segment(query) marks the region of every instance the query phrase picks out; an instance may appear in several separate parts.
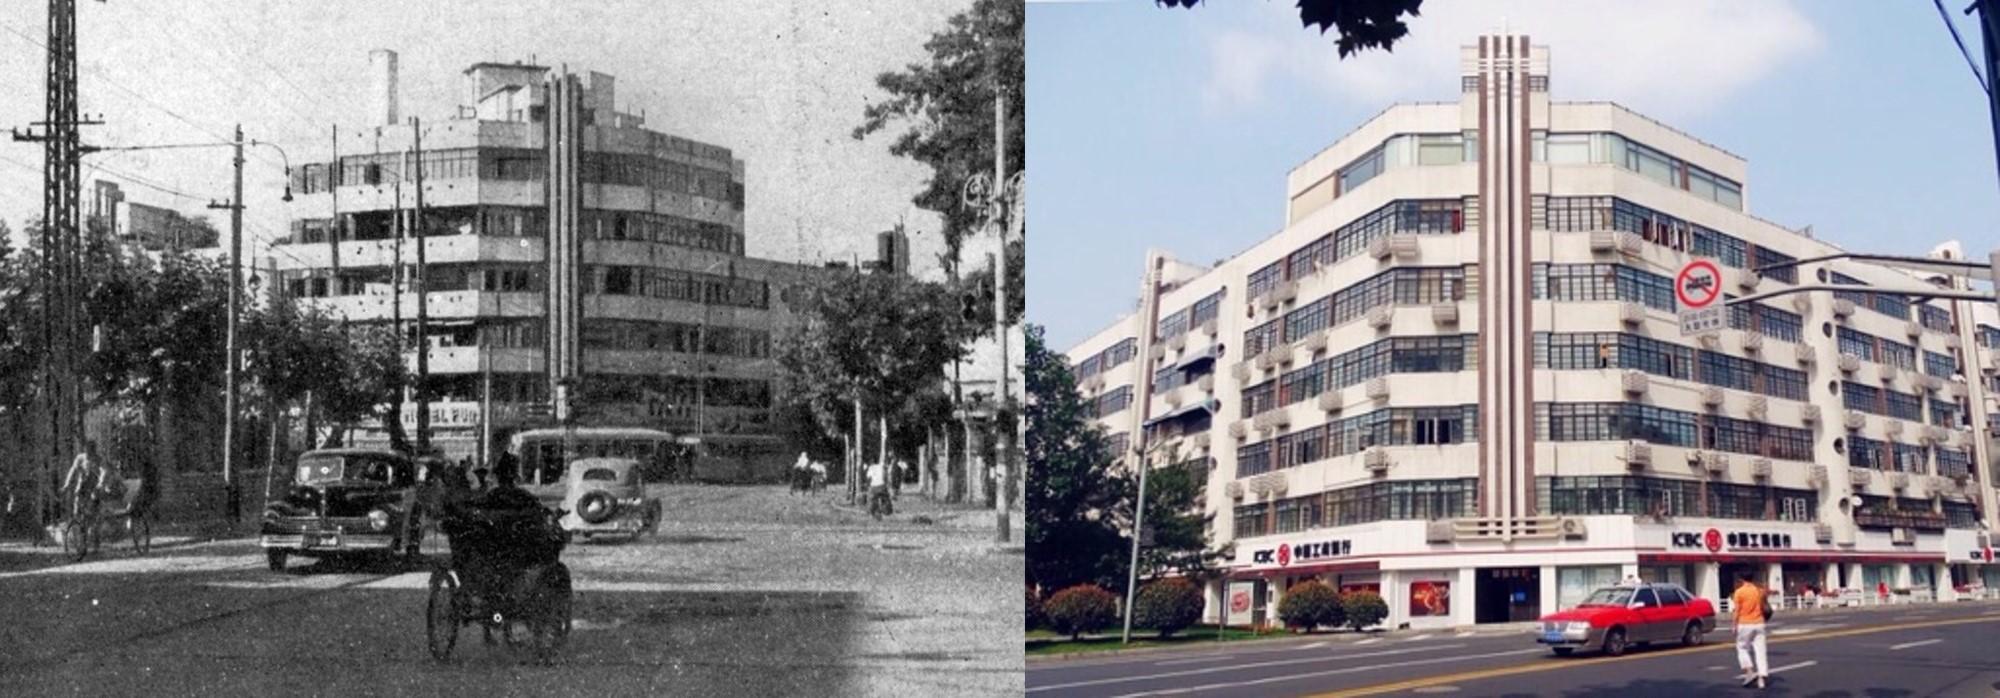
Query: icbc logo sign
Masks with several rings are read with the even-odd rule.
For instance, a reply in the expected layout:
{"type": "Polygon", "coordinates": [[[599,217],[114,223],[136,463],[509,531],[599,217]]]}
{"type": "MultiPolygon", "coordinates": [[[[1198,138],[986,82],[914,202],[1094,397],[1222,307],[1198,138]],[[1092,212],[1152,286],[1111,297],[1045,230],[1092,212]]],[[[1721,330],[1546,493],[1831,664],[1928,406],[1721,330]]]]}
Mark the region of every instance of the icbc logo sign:
{"type": "Polygon", "coordinates": [[[1252,564],[1265,565],[1289,566],[1294,560],[1304,563],[1327,558],[1345,556],[1351,554],[1351,542],[1347,540],[1331,540],[1305,543],[1295,546],[1288,544],[1281,544],[1275,548],[1252,551],[1252,564]]]}
{"type": "Polygon", "coordinates": [[[1722,545],[1722,534],[1716,529],[1711,528],[1706,531],[1704,535],[1704,543],[1706,548],[1712,553],[1720,550],[1722,545]]]}
{"type": "Polygon", "coordinates": [[[1712,528],[1699,533],[1693,532],[1676,532],[1671,535],[1672,546],[1676,548],[1704,548],[1711,553],[1718,553],[1726,547],[1733,550],[1748,549],[1792,548],[1792,540],[1789,534],[1775,533],[1725,532],[1712,528]]]}
{"type": "Polygon", "coordinates": [[[1291,559],[1290,548],[1288,544],[1282,544],[1278,547],[1277,554],[1277,561],[1280,567],[1289,565],[1291,559]]]}

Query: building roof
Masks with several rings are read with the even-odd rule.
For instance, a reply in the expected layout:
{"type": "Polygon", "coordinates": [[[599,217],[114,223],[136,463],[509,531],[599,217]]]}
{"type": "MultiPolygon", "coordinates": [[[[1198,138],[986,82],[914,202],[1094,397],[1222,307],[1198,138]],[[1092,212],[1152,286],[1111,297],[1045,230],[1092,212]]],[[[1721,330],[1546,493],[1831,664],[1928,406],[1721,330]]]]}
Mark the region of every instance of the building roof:
{"type": "Polygon", "coordinates": [[[499,68],[529,70],[541,70],[545,71],[551,69],[546,66],[527,64],[517,62],[513,63],[493,62],[479,62],[471,65],[462,72],[469,73],[482,68],[499,68]]]}

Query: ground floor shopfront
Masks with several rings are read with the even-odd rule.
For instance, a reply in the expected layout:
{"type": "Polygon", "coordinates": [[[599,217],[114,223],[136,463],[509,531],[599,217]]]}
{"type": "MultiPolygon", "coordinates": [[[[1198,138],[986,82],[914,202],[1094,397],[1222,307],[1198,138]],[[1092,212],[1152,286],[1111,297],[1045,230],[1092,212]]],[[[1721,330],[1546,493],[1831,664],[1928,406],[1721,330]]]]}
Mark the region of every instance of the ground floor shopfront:
{"type": "Polygon", "coordinates": [[[1442,540],[1421,521],[1389,521],[1237,541],[1226,579],[1208,584],[1206,621],[1233,625],[1280,624],[1278,608],[1287,587],[1310,580],[1322,581],[1344,592],[1364,590],[1380,594],[1389,607],[1388,627],[1439,627],[1525,621],[1577,604],[1595,588],[1635,579],[1679,584],[1722,607],[1740,572],[1788,597],[1826,597],[1829,603],[1853,602],[1861,594],[1886,595],[1892,600],[1949,600],[1990,588],[2000,589],[2000,571],[1982,532],[1965,530],[1897,533],[1862,529],[1845,542],[1822,541],[1812,524],[1688,519],[1661,522],[1606,516],[1579,517],[1564,535],[1537,538],[1442,540]]]}

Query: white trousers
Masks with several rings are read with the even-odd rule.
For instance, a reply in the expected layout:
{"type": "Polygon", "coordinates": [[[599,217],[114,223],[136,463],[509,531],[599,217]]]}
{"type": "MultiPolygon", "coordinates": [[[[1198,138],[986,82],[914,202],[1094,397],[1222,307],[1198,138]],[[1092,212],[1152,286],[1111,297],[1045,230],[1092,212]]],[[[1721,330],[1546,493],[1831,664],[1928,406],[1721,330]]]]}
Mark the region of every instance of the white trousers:
{"type": "Polygon", "coordinates": [[[1736,649],[1740,667],[1747,673],[1754,671],[1757,676],[1766,676],[1769,668],[1767,654],[1767,637],[1766,624],[1739,624],[1735,626],[1736,649]]]}

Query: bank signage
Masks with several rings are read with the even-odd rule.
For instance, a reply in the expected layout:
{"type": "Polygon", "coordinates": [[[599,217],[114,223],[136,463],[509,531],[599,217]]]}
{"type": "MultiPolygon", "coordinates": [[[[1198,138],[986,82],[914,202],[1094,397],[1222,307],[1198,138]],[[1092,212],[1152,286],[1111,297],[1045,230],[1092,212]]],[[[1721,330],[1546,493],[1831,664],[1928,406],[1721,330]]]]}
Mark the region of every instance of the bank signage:
{"type": "Polygon", "coordinates": [[[1728,531],[1716,528],[1709,528],[1702,531],[1677,531],[1670,534],[1671,547],[1678,549],[1704,550],[1712,554],[1726,551],[1743,551],[1793,548],[1792,534],[1782,533],[1739,531],[1728,531]]]}
{"type": "Polygon", "coordinates": [[[1330,558],[1343,557],[1351,554],[1351,541],[1343,539],[1303,543],[1295,545],[1288,543],[1280,544],[1274,548],[1255,549],[1252,553],[1252,564],[1256,566],[1267,566],[1288,567],[1295,563],[1304,564],[1330,558]]]}

